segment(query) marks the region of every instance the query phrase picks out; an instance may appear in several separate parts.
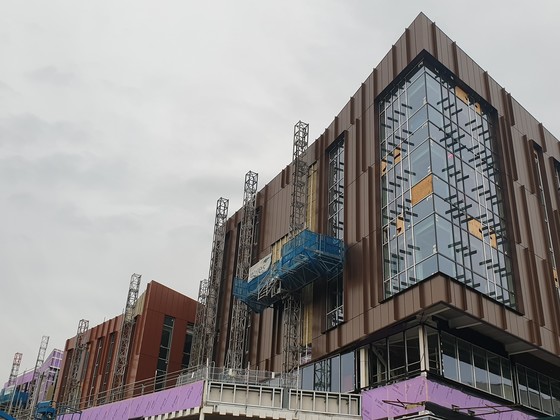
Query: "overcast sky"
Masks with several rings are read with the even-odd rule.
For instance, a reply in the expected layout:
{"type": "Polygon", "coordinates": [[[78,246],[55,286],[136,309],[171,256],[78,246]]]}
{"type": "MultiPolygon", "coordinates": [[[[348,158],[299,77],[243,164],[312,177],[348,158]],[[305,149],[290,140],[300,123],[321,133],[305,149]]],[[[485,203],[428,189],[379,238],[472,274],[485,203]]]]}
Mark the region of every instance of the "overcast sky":
{"type": "Polygon", "coordinates": [[[23,352],[22,370],[34,367],[42,335],[50,335],[49,349],[64,348],[65,340],[75,334],[80,318],[89,319],[91,327],[123,312],[131,273],[142,273],[142,292],[147,282],[153,279],[196,299],[200,279],[207,277],[216,200],[220,195],[230,199],[230,214],[241,205],[244,174],[251,170],[259,173],[259,190],[291,160],[293,126],[299,119],[310,123],[310,140],[319,136],[421,10],[437,24],[556,136],[560,136],[559,84],[560,58],[558,54],[560,1],[471,1],[467,2],[403,1],[167,1],[0,1],[0,317],[0,386],[8,379],[14,352],[23,352]]]}

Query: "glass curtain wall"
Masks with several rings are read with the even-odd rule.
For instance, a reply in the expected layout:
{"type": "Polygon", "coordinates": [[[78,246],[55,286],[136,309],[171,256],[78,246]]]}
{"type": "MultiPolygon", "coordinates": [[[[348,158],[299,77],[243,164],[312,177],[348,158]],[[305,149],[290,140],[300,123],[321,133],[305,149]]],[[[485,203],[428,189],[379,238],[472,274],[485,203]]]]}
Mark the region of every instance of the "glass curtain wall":
{"type": "Polygon", "coordinates": [[[357,350],[337,355],[306,365],[301,370],[300,388],[304,389],[335,392],[351,392],[357,389],[364,389],[383,386],[420,375],[423,370],[429,373],[428,377],[438,376],[500,398],[550,414],[560,415],[560,379],[549,376],[550,372],[539,372],[522,365],[509,358],[427,325],[419,325],[388,336],[370,343],[357,350]],[[360,360],[355,356],[367,357],[365,373],[356,374],[360,360]]]}
{"type": "Polygon", "coordinates": [[[379,117],[381,157],[384,281],[385,296],[389,297],[439,272],[448,275],[508,306],[515,307],[515,299],[511,269],[511,259],[508,252],[501,190],[498,180],[497,158],[494,147],[495,137],[491,116],[483,107],[443,74],[421,63],[379,102],[379,117]]]}

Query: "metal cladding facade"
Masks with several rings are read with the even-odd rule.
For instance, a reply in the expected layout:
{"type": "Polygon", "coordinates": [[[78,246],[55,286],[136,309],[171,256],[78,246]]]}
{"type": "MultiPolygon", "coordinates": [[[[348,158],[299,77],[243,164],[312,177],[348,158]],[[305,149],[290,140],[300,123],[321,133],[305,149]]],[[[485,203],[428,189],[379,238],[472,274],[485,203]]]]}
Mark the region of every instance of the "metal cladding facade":
{"type": "MultiPolygon", "coordinates": [[[[155,281],[151,281],[139,298],[134,313],[135,321],[133,329],[124,381],[126,398],[155,389],[175,384],[175,380],[171,374],[180,372],[188,363],[184,355],[186,337],[192,336],[192,327],[194,323],[197,302],[155,281]],[[159,365],[163,350],[166,361],[164,369],[159,365]],[[157,376],[154,380],[154,372],[157,376]]],[[[109,402],[116,363],[119,335],[123,324],[121,315],[87,330],[84,336],[86,344],[86,353],[80,365],[79,407],[83,409],[109,402]]],[[[76,336],[67,340],[64,352],[64,356],[56,392],[57,397],[63,395],[67,384],[69,364],[75,346],[76,336]]]]}
{"type": "MultiPolygon", "coordinates": [[[[351,384],[340,384],[340,388],[365,389],[389,380],[375,380],[372,363],[376,358],[372,344],[415,325],[424,325],[439,331],[438,352],[444,355],[443,340],[456,350],[464,342],[474,345],[469,356],[475,373],[478,350],[487,352],[484,365],[492,375],[493,354],[513,365],[521,364],[536,374],[560,379],[560,300],[557,265],[560,261],[560,142],[485,71],[424,15],[420,14],[405,31],[324,132],[309,146],[306,156],[309,165],[307,230],[335,237],[340,232],[346,248],[340,304],[333,305],[340,310],[334,318],[326,315],[333,310],[328,279],[321,279],[304,289],[303,346],[311,352],[302,358],[302,364],[314,365],[316,384],[321,361],[353,352],[354,375],[351,384]],[[457,260],[451,272],[439,268],[421,278],[407,275],[404,281],[415,280],[405,287],[388,291],[384,251],[386,221],[383,217],[385,175],[387,168],[386,134],[382,132],[382,104],[390,100],[391,93],[410,82],[407,77],[420,67],[427,68],[425,77],[441,80],[458,108],[465,104],[464,115],[487,115],[492,138],[486,146],[491,156],[483,156],[484,171],[496,166],[490,182],[499,188],[496,224],[485,225],[489,215],[479,213],[477,219],[464,209],[464,220],[457,223],[456,235],[462,231],[467,241],[464,250],[449,244],[450,252],[468,257],[472,273],[486,263],[488,273],[501,272],[499,292],[495,283],[486,287],[458,272],[457,260]],[[335,200],[342,205],[343,213],[332,208],[333,158],[335,148],[341,152],[337,162],[344,175],[335,200]],[[475,260],[469,247],[475,236],[485,245],[480,252],[493,254],[485,260],[475,260]],[[333,214],[338,214],[339,231],[333,230],[333,214]],[[493,257],[504,263],[489,263],[493,257]]],[[[292,168],[289,164],[257,194],[253,264],[271,255],[273,264],[290,230],[290,217],[292,168]]],[[[247,363],[256,368],[277,371],[282,369],[282,307],[277,305],[252,316],[247,363]]],[[[242,214],[239,210],[228,220],[215,362],[223,365],[227,349],[237,245],[242,214]]],[[[523,388],[526,374],[502,366],[500,376],[523,388]]],[[[496,395],[510,401],[521,398],[519,389],[510,396],[507,384],[496,395]]],[[[484,176],[475,206],[482,202],[487,173],[478,172],[473,177],[484,176]]],[[[442,106],[443,117],[456,118],[457,111],[442,106]]],[[[555,380],[542,379],[551,390],[547,395],[557,393],[555,380]]],[[[461,217],[450,209],[450,225],[461,217]]],[[[444,361],[431,367],[444,377],[442,368],[444,361]]],[[[545,396],[539,411],[555,414],[554,409],[545,409],[545,396]]],[[[390,164],[397,165],[397,153],[393,147],[390,164]]],[[[447,178],[447,186],[456,187],[457,179],[447,178]]],[[[421,198],[435,192],[435,183],[421,198]]],[[[421,370],[430,370],[430,365],[424,361],[421,370]]],[[[407,138],[413,134],[405,130],[400,135],[407,138]]],[[[415,255],[416,249],[412,243],[409,255],[415,255]]],[[[526,373],[529,383],[534,373],[526,373]]],[[[402,202],[412,205],[410,197],[402,202]]]]}

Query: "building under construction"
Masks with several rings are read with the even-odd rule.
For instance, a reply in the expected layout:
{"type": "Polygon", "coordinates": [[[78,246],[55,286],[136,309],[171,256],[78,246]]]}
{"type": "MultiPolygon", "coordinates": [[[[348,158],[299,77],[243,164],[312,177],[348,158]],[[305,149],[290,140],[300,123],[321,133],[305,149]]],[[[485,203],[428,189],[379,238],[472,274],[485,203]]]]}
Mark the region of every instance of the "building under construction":
{"type": "MultiPolygon", "coordinates": [[[[208,280],[201,282],[190,366],[161,392],[149,393],[157,387],[133,391],[134,397],[85,410],[82,418],[213,419],[229,417],[295,419],[531,419],[560,414],[560,296],[557,265],[560,257],[560,142],[427,17],[420,13],[317,140],[309,142],[309,125],[300,121],[294,126],[291,163],[259,191],[257,173],[248,172],[243,183],[243,206],[228,218],[228,199],[218,199],[208,280]]],[[[66,347],[79,349],[80,356],[67,360],[86,360],[84,374],[70,361],[59,391],[73,398],[63,383],[80,383],[80,407],[109,402],[111,359],[103,359],[108,345],[117,346],[108,329],[102,343],[80,323],[77,336],[66,347]]],[[[153,330],[137,322],[135,327],[162,339],[151,343],[148,374],[153,375],[162,350],[170,307],[162,305],[153,330]]],[[[140,368],[139,345],[132,344],[125,384],[140,368]]]]}
{"type": "Polygon", "coordinates": [[[126,302],[125,313],[91,328],[87,320],[81,320],[78,326],[77,334],[66,342],[61,374],[54,399],[59,407],[66,407],[72,411],[76,411],[162,389],[176,382],[176,375],[188,366],[196,309],[196,301],[155,281],[148,283],[144,292],[139,294],[140,276],[135,274],[131,278],[129,291],[126,302]]]}
{"type": "Polygon", "coordinates": [[[60,369],[63,354],[62,350],[54,349],[46,356],[46,351],[48,343],[48,337],[44,336],[42,340],[35,367],[22,373],[19,373],[19,365],[21,364],[22,354],[16,353],[11,374],[9,379],[0,392],[0,410],[5,412],[14,414],[19,419],[32,418],[32,408],[38,401],[52,400],[60,369]]]}
{"type": "Polygon", "coordinates": [[[246,177],[243,206],[220,226],[212,258],[212,300],[204,307],[214,315],[198,319],[210,339],[198,351],[198,362],[210,361],[234,374],[246,368],[296,374],[299,380],[287,379],[282,386],[320,392],[361,394],[363,418],[395,417],[428,411],[469,416],[497,414],[513,418],[560,414],[560,297],[557,265],[560,260],[560,142],[430,20],[422,14],[416,18],[322,134],[308,146],[308,125],[299,121],[294,130],[292,162],[258,192],[246,177]]]}

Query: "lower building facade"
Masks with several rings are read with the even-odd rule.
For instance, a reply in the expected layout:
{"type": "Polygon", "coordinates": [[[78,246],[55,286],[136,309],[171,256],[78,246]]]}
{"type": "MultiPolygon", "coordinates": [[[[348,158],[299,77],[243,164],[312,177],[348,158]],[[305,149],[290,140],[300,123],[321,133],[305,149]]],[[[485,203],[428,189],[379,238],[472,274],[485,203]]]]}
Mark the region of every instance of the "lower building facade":
{"type": "Polygon", "coordinates": [[[12,383],[6,382],[3,388],[0,392],[0,410],[7,412],[26,412],[35,404],[41,401],[52,400],[53,398],[63,356],[63,352],[58,349],[53,349],[36,370],[35,369],[27,371],[17,376],[12,383]]]}
{"type": "MultiPolygon", "coordinates": [[[[149,393],[175,385],[177,375],[188,365],[192,338],[192,331],[196,310],[196,301],[155,281],[151,281],[137,300],[134,316],[135,321],[132,332],[124,377],[124,393],[119,399],[149,393]]],[[[81,340],[84,349],[78,366],[77,403],[73,404],[72,410],[80,410],[110,402],[113,398],[113,388],[120,335],[122,332],[123,314],[85,331],[81,340]]],[[[76,336],[66,341],[61,374],[54,400],[61,403],[68,399],[70,371],[72,356],[76,346],[76,336]]]]}

